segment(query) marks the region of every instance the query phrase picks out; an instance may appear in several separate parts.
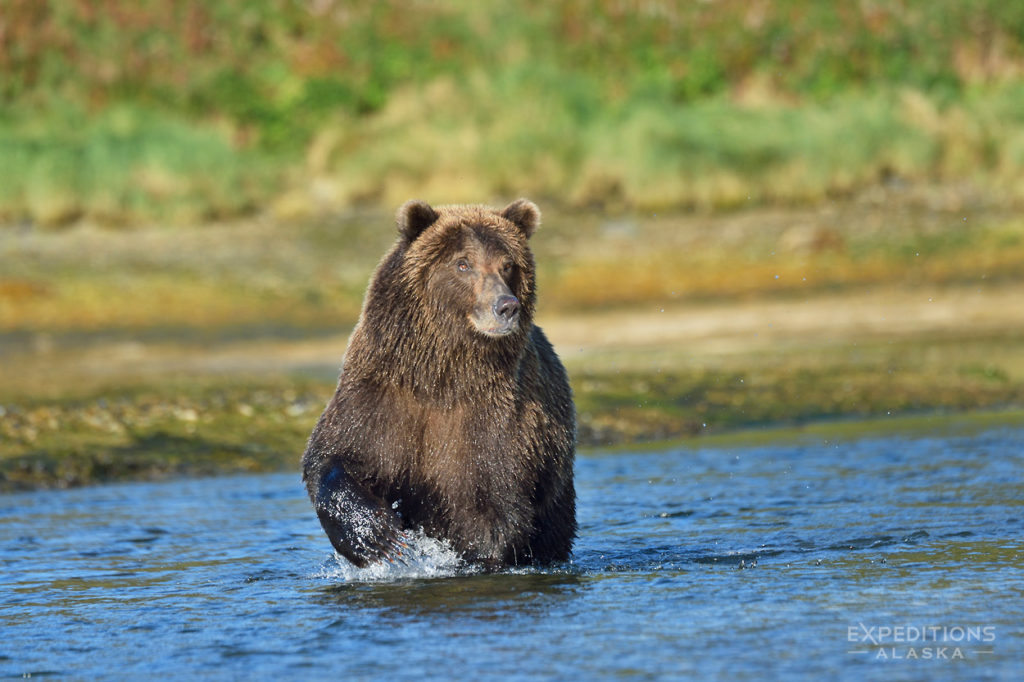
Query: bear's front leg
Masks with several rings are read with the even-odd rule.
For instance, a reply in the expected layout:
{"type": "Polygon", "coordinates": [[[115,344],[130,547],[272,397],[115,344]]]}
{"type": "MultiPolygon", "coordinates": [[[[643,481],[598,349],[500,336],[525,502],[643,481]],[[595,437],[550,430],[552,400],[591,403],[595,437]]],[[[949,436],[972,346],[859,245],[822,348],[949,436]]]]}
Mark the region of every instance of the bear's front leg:
{"type": "Polygon", "coordinates": [[[401,556],[405,545],[400,536],[400,521],[394,511],[381,499],[368,490],[345,471],[341,464],[335,463],[306,474],[314,480],[307,481],[317,515],[334,548],[356,566],[363,567],[375,562],[385,560],[390,562],[401,556]]]}

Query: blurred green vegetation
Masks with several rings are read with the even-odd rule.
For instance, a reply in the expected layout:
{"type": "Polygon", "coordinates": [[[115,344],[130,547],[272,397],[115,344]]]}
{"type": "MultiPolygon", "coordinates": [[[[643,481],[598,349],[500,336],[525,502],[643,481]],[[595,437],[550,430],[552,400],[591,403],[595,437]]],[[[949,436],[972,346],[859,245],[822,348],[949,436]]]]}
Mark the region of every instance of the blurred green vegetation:
{"type": "Polygon", "coordinates": [[[1024,196],[1024,8],[1015,2],[948,0],[843,4],[807,1],[621,2],[616,0],[512,3],[279,0],[176,2],[109,0],[4,0],[0,25],[0,220],[59,225],[82,218],[103,223],[196,222],[267,210],[284,217],[334,211],[363,203],[393,204],[414,195],[442,202],[487,200],[519,194],[575,206],[654,209],[813,201],[883,182],[970,182],[1000,202],[1020,202],[1024,196]]]}

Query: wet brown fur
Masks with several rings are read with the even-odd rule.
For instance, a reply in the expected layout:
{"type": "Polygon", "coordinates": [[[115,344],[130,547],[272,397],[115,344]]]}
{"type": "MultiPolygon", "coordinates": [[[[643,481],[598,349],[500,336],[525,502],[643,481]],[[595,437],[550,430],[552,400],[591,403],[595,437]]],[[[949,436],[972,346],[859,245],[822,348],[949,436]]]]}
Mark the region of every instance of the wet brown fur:
{"type": "Polygon", "coordinates": [[[430,207],[421,202],[409,202],[398,211],[399,238],[372,277],[359,322],[350,340],[336,392],[314,430],[303,458],[304,478],[320,520],[336,549],[358,566],[399,553],[399,532],[422,527],[428,535],[448,541],[469,560],[494,566],[567,560],[576,530],[573,473],[575,415],[566,373],[540,328],[532,325],[536,301],[534,261],[527,242],[540,220],[535,205],[522,199],[502,210],[479,206],[430,207]],[[500,336],[487,335],[479,327],[497,290],[510,291],[519,301],[518,319],[510,332],[500,336]],[[462,276],[455,264],[460,254],[472,261],[473,275],[462,276]]]}

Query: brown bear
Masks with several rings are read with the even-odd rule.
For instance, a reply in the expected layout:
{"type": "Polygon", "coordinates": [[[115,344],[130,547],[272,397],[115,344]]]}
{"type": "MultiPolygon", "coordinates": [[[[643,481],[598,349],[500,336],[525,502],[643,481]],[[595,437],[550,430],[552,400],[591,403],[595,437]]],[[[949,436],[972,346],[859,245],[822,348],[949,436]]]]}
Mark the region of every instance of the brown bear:
{"type": "Polygon", "coordinates": [[[568,560],[576,530],[573,471],[576,436],[575,412],[566,371],[542,331],[535,324],[535,264],[527,242],[541,220],[535,204],[522,198],[499,210],[483,206],[433,206],[410,200],[397,211],[398,240],[378,266],[368,288],[358,323],[349,341],[336,391],[313,431],[303,458],[303,478],[320,521],[336,551],[358,566],[401,556],[403,531],[422,529],[428,536],[447,541],[468,561],[494,567],[568,560]]]}

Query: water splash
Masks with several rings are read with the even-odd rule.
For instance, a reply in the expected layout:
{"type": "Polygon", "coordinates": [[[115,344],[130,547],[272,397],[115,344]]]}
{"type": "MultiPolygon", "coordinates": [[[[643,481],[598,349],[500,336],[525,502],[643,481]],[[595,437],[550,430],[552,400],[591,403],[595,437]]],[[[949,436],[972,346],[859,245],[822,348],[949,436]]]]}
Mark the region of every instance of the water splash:
{"type": "Polygon", "coordinates": [[[394,562],[379,562],[363,568],[357,567],[344,558],[336,554],[325,560],[313,578],[355,583],[370,582],[390,582],[403,579],[448,577],[469,572],[473,570],[448,543],[429,537],[421,529],[414,532],[403,532],[402,539],[408,546],[402,558],[394,562]]]}

